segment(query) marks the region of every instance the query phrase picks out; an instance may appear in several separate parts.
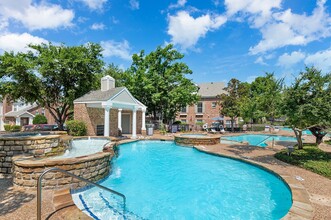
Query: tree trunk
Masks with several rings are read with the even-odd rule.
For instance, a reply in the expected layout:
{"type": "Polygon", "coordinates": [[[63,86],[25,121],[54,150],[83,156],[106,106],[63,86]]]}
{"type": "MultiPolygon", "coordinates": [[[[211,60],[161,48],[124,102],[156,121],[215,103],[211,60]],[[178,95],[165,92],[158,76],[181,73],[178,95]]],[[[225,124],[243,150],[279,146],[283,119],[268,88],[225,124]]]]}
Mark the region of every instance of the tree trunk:
{"type": "Polygon", "coordinates": [[[309,128],[309,129],[315,137],[316,139],[315,143],[318,145],[322,143],[323,141],[324,136],[328,133],[326,132],[325,132],[323,127],[316,127],[318,126],[314,127],[309,128]]]}
{"type": "Polygon", "coordinates": [[[302,135],[302,131],[303,130],[299,129],[292,127],[293,130],[295,134],[298,144],[298,149],[303,149],[303,145],[302,138],[301,139],[302,135]]]}

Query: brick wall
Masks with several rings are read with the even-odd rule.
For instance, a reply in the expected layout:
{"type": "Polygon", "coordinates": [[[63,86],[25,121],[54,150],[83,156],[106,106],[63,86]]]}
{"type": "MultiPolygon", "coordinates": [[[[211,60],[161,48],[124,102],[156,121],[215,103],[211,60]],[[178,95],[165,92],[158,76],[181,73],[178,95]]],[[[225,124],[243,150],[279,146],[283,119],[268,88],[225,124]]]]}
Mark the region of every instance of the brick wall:
{"type": "Polygon", "coordinates": [[[0,173],[8,174],[12,172],[12,157],[16,155],[27,154],[31,155],[35,157],[45,157],[57,155],[64,153],[68,146],[61,142],[59,135],[51,135],[53,136],[39,137],[22,137],[16,138],[18,137],[0,138],[0,173]]]}
{"type": "MultiPolygon", "coordinates": [[[[196,124],[196,120],[198,119],[202,119],[204,123],[208,123],[209,127],[213,121],[214,122],[215,121],[211,119],[218,116],[219,118],[220,114],[221,106],[217,104],[215,108],[212,107],[212,103],[214,102],[218,103],[216,102],[220,99],[214,98],[203,98],[199,101],[203,102],[203,113],[197,113],[196,110],[196,105],[189,106],[187,109],[187,114],[179,112],[177,115],[176,120],[186,119],[186,123],[193,125],[196,124]]],[[[224,118],[224,122],[225,124],[225,120],[230,120],[230,118],[226,117],[224,118]]]]}
{"type": "MultiPolygon", "coordinates": [[[[23,160],[21,160],[25,158],[16,157],[14,158],[13,176],[13,180],[14,186],[27,188],[36,189],[38,177],[47,169],[52,167],[56,167],[70,172],[76,175],[84,178],[91,181],[95,182],[102,179],[108,175],[110,171],[110,153],[99,152],[99,153],[77,158],[55,159],[50,159],[36,160],[32,158],[26,158],[23,160]]],[[[43,188],[57,188],[66,187],[70,185],[74,188],[79,187],[86,185],[85,183],[59,172],[50,172],[45,175],[43,181],[43,188]]]]}
{"type": "MultiPolygon", "coordinates": [[[[89,108],[84,104],[75,104],[74,107],[74,119],[76,120],[80,120],[86,122],[87,126],[87,135],[91,136],[95,136],[96,134],[96,126],[99,125],[104,125],[104,113],[105,113],[104,109],[100,108],[89,108]]],[[[113,136],[118,136],[118,109],[111,109],[110,112],[110,135],[113,136]]],[[[142,113],[141,111],[137,111],[137,134],[141,134],[142,120],[142,113]]],[[[132,111],[128,110],[122,110],[122,114],[126,113],[130,114],[132,119],[132,111]]]]}

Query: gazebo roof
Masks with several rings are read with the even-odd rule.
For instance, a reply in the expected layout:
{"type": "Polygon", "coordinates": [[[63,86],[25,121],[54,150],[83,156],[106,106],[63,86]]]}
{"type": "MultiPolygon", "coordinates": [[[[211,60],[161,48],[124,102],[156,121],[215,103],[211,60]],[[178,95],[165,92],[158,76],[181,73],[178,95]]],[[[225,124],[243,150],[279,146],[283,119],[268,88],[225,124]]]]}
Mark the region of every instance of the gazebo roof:
{"type": "Polygon", "coordinates": [[[116,108],[125,108],[123,109],[129,108],[136,107],[139,109],[146,109],[146,106],[144,105],[139,101],[133,97],[126,87],[117,87],[104,91],[98,90],[92,91],[79,98],[75,100],[74,101],[75,104],[81,103],[85,104],[89,107],[96,108],[100,108],[104,105],[110,105],[116,108]]]}
{"type": "Polygon", "coordinates": [[[126,88],[124,87],[118,87],[105,91],[98,90],[90,91],[90,92],[75,100],[74,99],[74,103],[82,102],[95,101],[106,101],[110,99],[126,88]]]}

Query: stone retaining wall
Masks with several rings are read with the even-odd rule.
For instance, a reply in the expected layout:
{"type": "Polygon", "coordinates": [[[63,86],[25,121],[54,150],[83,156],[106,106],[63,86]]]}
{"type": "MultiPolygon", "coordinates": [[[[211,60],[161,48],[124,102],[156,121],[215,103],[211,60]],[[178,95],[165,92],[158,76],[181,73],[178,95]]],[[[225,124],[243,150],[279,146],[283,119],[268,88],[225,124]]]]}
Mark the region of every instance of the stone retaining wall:
{"type": "Polygon", "coordinates": [[[64,143],[60,140],[60,135],[49,135],[47,136],[41,136],[19,137],[0,137],[0,173],[9,174],[12,172],[12,157],[16,155],[28,154],[37,157],[45,157],[58,155],[63,153],[68,147],[68,145],[64,143]]]}
{"type": "MultiPolygon", "coordinates": [[[[25,158],[21,156],[17,156],[13,158],[14,165],[13,168],[13,180],[14,186],[27,188],[36,189],[38,177],[46,170],[50,168],[55,167],[62,169],[89,180],[95,182],[107,176],[110,171],[110,153],[106,152],[101,152],[91,155],[73,158],[57,159],[52,159],[46,158],[39,160],[33,157],[25,158]]],[[[69,186],[78,187],[86,185],[85,183],[59,172],[50,172],[45,175],[42,182],[43,188],[60,188],[69,186]]]]}
{"type": "Polygon", "coordinates": [[[181,136],[177,135],[179,136],[175,136],[175,143],[179,145],[189,146],[202,145],[212,145],[219,144],[220,142],[220,136],[215,136],[197,137],[187,137],[181,136]]]}

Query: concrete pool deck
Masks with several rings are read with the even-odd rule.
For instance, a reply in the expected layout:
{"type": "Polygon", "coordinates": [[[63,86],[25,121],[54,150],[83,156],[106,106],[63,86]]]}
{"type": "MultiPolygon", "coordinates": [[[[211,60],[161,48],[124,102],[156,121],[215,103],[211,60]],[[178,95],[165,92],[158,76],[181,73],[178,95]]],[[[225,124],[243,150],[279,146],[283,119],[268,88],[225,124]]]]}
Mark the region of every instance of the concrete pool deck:
{"type": "MultiPolygon", "coordinates": [[[[273,147],[262,148],[258,147],[252,147],[245,145],[230,145],[216,144],[218,145],[200,146],[196,147],[200,149],[214,154],[218,154],[238,158],[261,165],[285,177],[286,181],[291,185],[297,186],[299,191],[303,191],[307,193],[305,194],[294,196],[295,200],[292,207],[297,215],[287,215],[287,219],[331,219],[331,180],[322,176],[301,168],[290,165],[280,161],[272,156],[284,147],[277,145],[273,147]],[[310,203],[312,210],[306,205],[310,203]]],[[[19,190],[13,187],[11,177],[0,176],[0,219],[36,219],[36,192],[29,190],[19,190]]],[[[55,191],[49,190],[43,190],[43,219],[89,219],[89,217],[80,213],[75,206],[70,206],[61,210],[60,212],[54,213],[58,205],[52,202],[56,196],[55,191]]],[[[155,134],[147,139],[154,139],[173,140],[173,135],[165,135],[155,134]]],[[[331,146],[324,144],[319,147],[326,151],[331,151],[331,146]]],[[[313,141],[308,135],[304,141],[313,141]]],[[[292,187],[293,195],[297,192],[292,187]]],[[[124,140],[120,142],[129,142],[132,140],[124,140]]],[[[276,134],[281,136],[281,133],[276,134]]]]}

